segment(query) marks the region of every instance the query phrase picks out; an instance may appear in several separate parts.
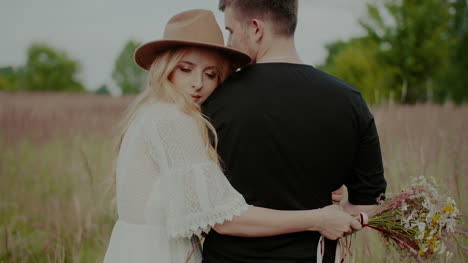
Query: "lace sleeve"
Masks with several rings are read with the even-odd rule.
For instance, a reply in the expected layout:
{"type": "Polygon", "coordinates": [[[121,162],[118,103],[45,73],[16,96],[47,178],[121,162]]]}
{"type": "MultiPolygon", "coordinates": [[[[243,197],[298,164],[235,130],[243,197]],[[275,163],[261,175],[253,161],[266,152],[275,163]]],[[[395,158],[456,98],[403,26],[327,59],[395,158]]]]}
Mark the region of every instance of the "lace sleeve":
{"type": "Polygon", "coordinates": [[[167,195],[167,216],[166,221],[169,237],[189,237],[194,234],[199,235],[203,232],[208,232],[215,224],[230,220],[248,208],[243,196],[234,189],[224,175],[218,165],[210,160],[195,120],[189,116],[180,111],[175,106],[162,114],[163,117],[153,121],[154,128],[156,132],[151,140],[151,147],[162,147],[167,162],[167,173],[163,174],[167,195]]]}

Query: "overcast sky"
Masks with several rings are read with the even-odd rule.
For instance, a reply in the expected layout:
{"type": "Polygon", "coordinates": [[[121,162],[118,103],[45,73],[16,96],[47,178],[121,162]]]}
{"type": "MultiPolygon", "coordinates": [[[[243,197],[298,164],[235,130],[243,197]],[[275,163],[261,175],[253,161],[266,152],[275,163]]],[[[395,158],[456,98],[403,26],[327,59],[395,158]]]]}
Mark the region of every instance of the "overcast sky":
{"type": "MultiPolygon", "coordinates": [[[[83,67],[80,77],[88,89],[95,89],[102,84],[114,87],[111,77],[115,59],[128,40],[147,41],[161,38],[166,21],[175,14],[189,9],[200,8],[213,10],[222,29],[224,26],[223,14],[217,10],[218,0],[0,0],[0,67],[9,65],[18,66],[26,63],[26,48],[33,42],[45,42],[56,48],[64,49],[71,57],[80,61],[83,67]]],[[[296,34],[296,44],[300,55],[305,62],[314,65],[322,63],[326,55],[324,44],[340,39],[345,40],[364,33],[356,21],[365,15],[365,0],[299,0],[299,19],[296,34]]]]}

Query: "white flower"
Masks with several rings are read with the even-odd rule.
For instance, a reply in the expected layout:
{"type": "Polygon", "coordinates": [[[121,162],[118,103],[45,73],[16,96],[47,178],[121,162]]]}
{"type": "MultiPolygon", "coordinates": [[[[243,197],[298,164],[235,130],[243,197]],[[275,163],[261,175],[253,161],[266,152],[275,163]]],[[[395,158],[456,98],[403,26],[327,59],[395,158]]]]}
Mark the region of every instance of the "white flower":
{"type": "Polygon", "coordinates": [[[426,223],[431,224],[433,220],[434,214],[431,210],[427,215],[425,219],[426,223]]]}
{"type": "Polygon", "coordinates": [[[422,252],[427,252],[428,248],[429,247],[425,244],[421,244],[420,250],[424,251],[422,252]]]}
{"type": "Polygon", "coordinates": [[[406,229],[411,229],[418,225],[416,224],[411,224],[412,221],[417,212],[414,210],[413,210],[410,215],[406,218],[403,217],[401,224],[402,223],[406,229]]]}
{"type": "Polygon", "coordinates": [[[416,239],[421,240],[425,239],[424,238],[424,233],[422,233],[416,237],[416,239]]]}
{"type": "Polygon", "coordinates": [[[418,222],[417,225],[420,232],[424,232],[426,227],[426,224],[422,222],[418,222]]]}
{"type": "Polygon", "coordinates": [[[403,221],[402,221],[404,228],[409,229],[411,228],[411,225],[409,220],[405,220],[403,221]]]}
{"type": "Polygon", "coordinates": [[[445,247],[444,243],[441,242],[437,242],[437,246],[435,250],[433,251],[435,252],[439,254],[439,255],[444,253],[446,251],[446,247],[445,247]]]}
{"type": "Polygon", "coordinates": [[[403,211],[407,211],[408,207],[407,203],[403,201],[401,207],[399,208],[403,211]]]}
{"type": "Polygon", "coordinates": [[[455,231],[455,227],[456,223],[455,219],[451,218],[449,219],[447,219],[446,222],[447,231],[450,233],[456,232],[455,231]]]}
{"type": "Polygon", "coordinates": [[[432,204],[430,199],[428,195],[427,197],[427,194],[423,193],[422,196],[424,199],[423,204],[422,202],[423,207],[427,208],[429,210],[433,210],[431,209],[433,205],[432,204]]]}

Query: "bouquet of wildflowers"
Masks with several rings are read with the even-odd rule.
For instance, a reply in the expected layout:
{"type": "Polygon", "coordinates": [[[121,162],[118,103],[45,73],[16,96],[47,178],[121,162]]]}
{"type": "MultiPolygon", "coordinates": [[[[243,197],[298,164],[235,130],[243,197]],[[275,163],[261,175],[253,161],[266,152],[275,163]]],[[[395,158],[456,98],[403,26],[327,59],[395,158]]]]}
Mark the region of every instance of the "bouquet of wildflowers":
{"type": "Polygon", "coordinates": [[[387,245],[392,245],[404,255],[408,255],[420,261],[434,259],[436,255],[446,254],[450,258],[452,253],[447,250],[447,242],[450,242],[449,237],[455,233],[455,228],[459,217],[459,213],[454,200],[439,193],[436,188],[435,178],[420,176],[412,180],[408,188],[397,194],[386,194],[386,200],[382,201],[377,209],[369,214],[361,213],[361,221],[363,225],[380,231],[386,241],[387,245]]]}

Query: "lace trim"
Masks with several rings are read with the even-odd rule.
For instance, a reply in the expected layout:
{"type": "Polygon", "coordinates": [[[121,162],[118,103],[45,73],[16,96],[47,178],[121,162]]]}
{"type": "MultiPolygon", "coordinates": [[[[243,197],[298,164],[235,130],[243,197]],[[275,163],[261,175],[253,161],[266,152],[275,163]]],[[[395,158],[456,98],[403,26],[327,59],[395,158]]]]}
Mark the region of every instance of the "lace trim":
{"type": "Polygon", "coordinates": [[[205,213],[199,215],[195,214],[189,215],[185,219],[181,220],[174,220],[172,224],[168,222],[168,229],[169,237],[174,238],[187,237],[191,237],[192,235],[196,235],[200,237],[202,233],[207,233],[217,224],[223,223],[225,220],[230,221],[235,217],[233,216],[238,216],[249,208],[249,205],[245,203],[245,200],[240,198],[235,200],[231,203],[218,207],[211,212],[205,213]]]}

